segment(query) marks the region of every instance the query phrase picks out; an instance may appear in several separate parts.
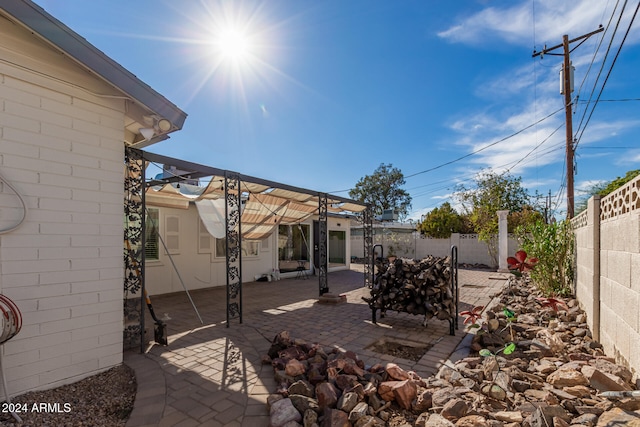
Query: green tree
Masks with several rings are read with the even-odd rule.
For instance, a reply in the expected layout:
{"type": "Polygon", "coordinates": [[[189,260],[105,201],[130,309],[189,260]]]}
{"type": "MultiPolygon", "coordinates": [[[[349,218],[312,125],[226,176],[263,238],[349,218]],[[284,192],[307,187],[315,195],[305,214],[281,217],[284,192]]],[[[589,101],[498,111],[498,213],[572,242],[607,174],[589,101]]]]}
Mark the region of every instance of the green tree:
{"type": "Polygon", "coordinates": [[[435,208],[426,214],[423,221],[418,226],[418,231],[424,235],[435,238],[448,238],[454,232],[458,233],[463,231],[464,225],[463,219],[448,202],[444,202],[439,208],[435,208]]]}
{"type": "Polygon", "coordinates": [[[521,213],[525,207],[531,207],[530,196],[522,186],[520,177],[514,177],[507,173],[502,174],[486,171],[476,176],[473,188],[462,185],[456,187],[455,196],[461,203],[480,241],[485,242],[492,259],[497,266],[497,252],[498,222],[497,211],[506,210],[510,211],[508,222],[515,223],[516,216],[523,217],[522,214],[514,216],[515,213],[521,213]]]}
{"type": "Polygon", "coordinates": [[[385,209],[393,209],[402,220],[408,215],[412,199],[408,192],[400,187],[405,184],[404,176],[399,168],[395,168],[390,164],[381,164],[372,175],[368,175],[360,179],[356,184],[354,188],[349,191],[349,195],[352,199],[371,204],[374,215],[381,215],[385,209]]]}

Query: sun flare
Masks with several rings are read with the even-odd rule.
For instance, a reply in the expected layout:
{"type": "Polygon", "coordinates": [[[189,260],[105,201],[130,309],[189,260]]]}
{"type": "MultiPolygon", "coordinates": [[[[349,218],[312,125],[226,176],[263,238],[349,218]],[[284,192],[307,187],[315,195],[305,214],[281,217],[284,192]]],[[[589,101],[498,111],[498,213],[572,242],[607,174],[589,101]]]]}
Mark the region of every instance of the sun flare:
{"type": "Polygon", "coordinates": [[[230,59],[234,61],[246,61],[251,54],[252,48],[250,38],[243,32],[235,28],[228,28],[220,32],[215,43],[220,53],[224,59],[230,59]]]}

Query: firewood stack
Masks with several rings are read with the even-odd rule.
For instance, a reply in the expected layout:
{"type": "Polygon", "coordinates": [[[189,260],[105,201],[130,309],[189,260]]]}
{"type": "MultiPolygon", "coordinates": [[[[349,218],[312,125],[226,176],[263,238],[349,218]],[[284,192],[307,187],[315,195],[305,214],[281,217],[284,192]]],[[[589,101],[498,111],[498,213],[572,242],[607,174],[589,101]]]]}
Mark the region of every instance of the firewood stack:
{"type": "Polygon", "coordinates": [[[372,320],[376,323],[376,311],[380,309],[381,317],[389,310],[417,315],[424,315],[423,326],[430,319],[434,317],[440,320],[448,320],[452,326],[457,316],[455,296],[456,292],[452,287],[451,275],[452,275],[451,257],[436,257],[431,255],[421,260],[415,260],[403,258],[398,258],[391,262],[386,259],[379,258],[375,264],[375,272],[370,298],[363,297],[372,310],[372,320]]]}

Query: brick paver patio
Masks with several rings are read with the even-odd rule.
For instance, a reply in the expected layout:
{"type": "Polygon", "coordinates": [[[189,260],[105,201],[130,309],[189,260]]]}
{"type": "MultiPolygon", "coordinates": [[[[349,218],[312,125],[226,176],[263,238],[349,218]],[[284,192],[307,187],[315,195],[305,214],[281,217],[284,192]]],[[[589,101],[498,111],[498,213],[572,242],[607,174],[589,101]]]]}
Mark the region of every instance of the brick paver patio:
{"type": "MultiPolygon", "coordinates": [[[[318,304],[318,279],[286,279],[274,282],[243,283],[243,324],[236,319],[226,325],[226,295],[224,287],[193,291],[191,295],[205,324],[200,323],[185,293],[152,297],[156,313],[162,316],[166,313],[172,318],[168,323],[169,345],[165,347],[151,344],[145,353],[127,352],[124,361],[136,371],[138,386],[135,407],[126,427],[158,426],[177,427],[200,426],[268,426],[269,420],[266,404],[267,396],[276,390],[272,367],[260,363],[275,335],[284,330],[290,331],[292,337],[356,352],[366,364],[391,361],[424,377],[434,374],[441,365],[447,361],[458,347],[456,354],[465,353],[463,339],[466,335],[460,320],[455,336],[449,335],[449,322],[432,319],[423,328],[421,316],[389,312],[374,325],[369,307],[362,299],[370,291],[364,287],[363,274],[354,266],[353,270],[331,273],[327,276],[331,294],[346,294],[347,302],[339,304],[318,304]],[[367,347],[381,339],[405,340],[432,345],[419,361],[415,362],[378,353],[367,347]]],[[[467,270],[459,269],[460,312],[476,305],[485,305],[506,285],[506,275],[484,270],[467,270]]],[[[153,335],[153,324],[149,317],[147,337],[153,335]]]]}

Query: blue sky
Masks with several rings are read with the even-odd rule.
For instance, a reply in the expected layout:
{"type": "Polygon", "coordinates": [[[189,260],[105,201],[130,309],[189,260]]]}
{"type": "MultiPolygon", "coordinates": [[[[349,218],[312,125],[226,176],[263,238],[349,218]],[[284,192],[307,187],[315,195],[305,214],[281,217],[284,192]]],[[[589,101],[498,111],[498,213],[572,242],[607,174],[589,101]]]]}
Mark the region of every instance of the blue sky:
{"type": "Polygon", "coordinates": [[[575,186],[577,198],[593,183],[612,180],[640,166],[640,87],[640,35],[637,18],[622,44],[637,4],[631,2],[621,15],[622,2],[595,0],[568,1],[548,0],[407,1],[357,0],[167,1],[163,0],[35,0],[42,7],[188,113],[184,127],[169,140],[149,147],[148,151],[279,182],[348,197],[347,190],[383,163],[399,168],[407,178],[405,188],[413,197],[411,218],[416,218],[449,200],[458,183],[469,185],[479,171],[491,169],[499,173],[507,169],[531,192],[551,193],[556,216],[566,213],[564,103],[559,91],[560,56],[531,57],[533,52],[562,43],[563,33],[572,39],[595,30],[601,23],[607,30],[571,46],[577,101],[572,122],[577,141],[575,186]],[[241,38],[241,46],[232,43],[229,33],[241,38]]]}

